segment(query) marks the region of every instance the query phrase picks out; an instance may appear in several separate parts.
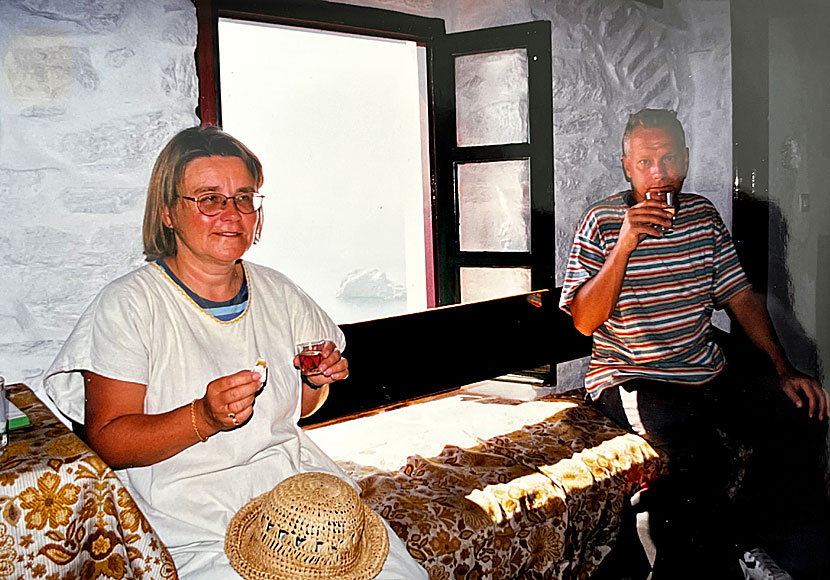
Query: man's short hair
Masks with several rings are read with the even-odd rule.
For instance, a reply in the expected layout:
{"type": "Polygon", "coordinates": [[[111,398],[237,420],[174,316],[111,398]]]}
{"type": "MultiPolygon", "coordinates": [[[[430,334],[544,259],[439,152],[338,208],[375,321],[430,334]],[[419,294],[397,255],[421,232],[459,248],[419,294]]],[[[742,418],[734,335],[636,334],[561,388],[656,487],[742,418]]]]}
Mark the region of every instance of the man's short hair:
{"type": "Polygon", "coordinates": [[[665,109],[643,109],[630,115],[623,134],[622,143],[622,148],[623,156],[627,155],[629,147],[631,133],[637,128],[659,128],[665,130],[675,136],[680,147],[685,149],[686,145],[685,133],[681,123],[678,119],[676,111],[665,109]]]}

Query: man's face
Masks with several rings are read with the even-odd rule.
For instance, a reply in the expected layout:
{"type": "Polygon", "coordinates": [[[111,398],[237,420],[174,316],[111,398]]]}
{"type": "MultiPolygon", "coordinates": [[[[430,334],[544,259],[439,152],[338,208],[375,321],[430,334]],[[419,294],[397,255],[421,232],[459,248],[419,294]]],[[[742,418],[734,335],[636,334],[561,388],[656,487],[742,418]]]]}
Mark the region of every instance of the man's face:
{"type": "Polygon", "coordinates": [[[627,177],[630,180],[636,201],[641,203],[645,198],[646,192],[653,192],[658,199],[665,199],[665,191],[672,191],[676,194],[681,190],[688,168],[688,148],[683,147],[671,133],[661,128],[649,128],[637,127],[631,132],[627,154],[622,157],[623,166],[627,177]]]}

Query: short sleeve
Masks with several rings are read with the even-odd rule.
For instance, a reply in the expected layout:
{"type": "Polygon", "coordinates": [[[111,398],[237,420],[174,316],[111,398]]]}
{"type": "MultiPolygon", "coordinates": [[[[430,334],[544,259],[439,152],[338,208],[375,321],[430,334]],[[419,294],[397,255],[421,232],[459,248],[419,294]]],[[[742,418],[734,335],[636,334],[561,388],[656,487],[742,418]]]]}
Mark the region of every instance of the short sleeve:
{"type": "Polygon", "coordinates": [[[340,328],[318,304],[301,288],[283,273],[253,263],[247,262],[247,267],[257,287],[263,284],[262,289],[268,297],[268,308],[275,314],[281,312],[290,323],[293,340],[299,342],[321,339],[332,340],[342,352],[345,347],[345,337],[340,328]],[[283,301],[277,301],[273,299],[282,295],[283,301]]]}
{"type": "Polygon", "coordinates": [[[713,220],[715,231],[715,240],[713,262],[713,302],[716,308],[722,309],[731,298],[751,285],[740,263],[737,252],[731,237],[725,225],[716,210],[713,210],[715,214],[713,220]]]}
{"type": "Polygon", "coordinates": [[[301,303],[291,310],[295,317],[294,320],[295,328],[294,332],[297,342],[325,339],[332,340],[342,352],[345,348],[345,337],[340,328],[319,305],[300,288],[295,286],[297,298],[301,303]]]}
{"type": "Polygon", "coordinates": [[[136,295],[116,282],[103,289],[83,314],[44,377],[44,389],[61,412],[77,422],[84,423],[84,386],[81,371],[89,371],[114,379],[147,385],[149,377],[148,349],[146,343],[146,322],[153,314],[136,303],[136,295]]]}
{"type": "Polygon", "coordinates": [[[579,288],[598,273],[605,261],[605,253],[601,243],[598,224],[594,213],[589,211],[584,217],[575,234],[572,248],[568,259],[563,287],[558,307],[567,313],[571,314],[570,306],[579,288]]]}

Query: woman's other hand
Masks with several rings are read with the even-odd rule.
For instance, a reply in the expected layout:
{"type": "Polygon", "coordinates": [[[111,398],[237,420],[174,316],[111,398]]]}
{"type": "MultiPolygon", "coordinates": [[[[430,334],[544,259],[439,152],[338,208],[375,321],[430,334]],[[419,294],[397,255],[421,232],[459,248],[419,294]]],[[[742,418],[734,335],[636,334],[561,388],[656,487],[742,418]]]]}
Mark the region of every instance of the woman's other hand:
{"type": "Polygon", "coordinates": [[[232,429],[245,423],[253,414],[253,405],[257,391],[261,388],[263,378],[259,373],[248,370],[244,370],[236,373],[215,379],[208,384],[204,398],[197,401],[197,410],[213,432],[232,429]]]}
{"type": "MultiPolygon", "coordinates": [[[[333,341],[326,340],[322,352],[322,359],[318,367],[319,373],[306,376],[305,380],[317,387],[315,389],[303,383],[301,405],[301,417],[308,417],[321,407],[328,396],[328,385],[335,381],[345,379],[349,377],[348,360],[342,354],[333,341]]],[[[294,367],[300,368],[299,356],[295,356],[293,360],[294,367]]]]}
{"type": "Polygon", "coordinates": [[[333,382],[337,380],[342,380],[348,377],[348,361],[337,348],[335,343],[331,341],[326,341],[322,352],[323,358],[318,368],[324,377],[331,379],[327,382],[333,382]]]}
{"type": "MultiPolygon", "coordinates": [[[[305,376],[308,381],[320,387],[338,380],[343,380],[349,376],[348,361],[342,354],[333,341],[326,340],[322,350],[322,359],[318,367],[318,373],[305,376]]],[[[293,360],[293,365],[299,369],[300,365],[299,356],[295,356],[293,360]]]]}

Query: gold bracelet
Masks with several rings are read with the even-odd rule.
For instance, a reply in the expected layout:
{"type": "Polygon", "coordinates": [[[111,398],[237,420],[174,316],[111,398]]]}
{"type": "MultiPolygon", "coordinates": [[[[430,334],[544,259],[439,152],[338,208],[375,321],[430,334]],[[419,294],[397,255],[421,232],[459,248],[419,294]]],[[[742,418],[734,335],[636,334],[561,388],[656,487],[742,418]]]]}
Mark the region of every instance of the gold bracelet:
{"type": "Polygon", "coordinates": [[[198,438],[200,442],[205,442],[209,439],[206,437],[203,438],[199,431],[197,427],[196,421],[195,410],[195,404],[198,399],[194,399],[190,405],[190,412],[193,429],[198,438]]]}

